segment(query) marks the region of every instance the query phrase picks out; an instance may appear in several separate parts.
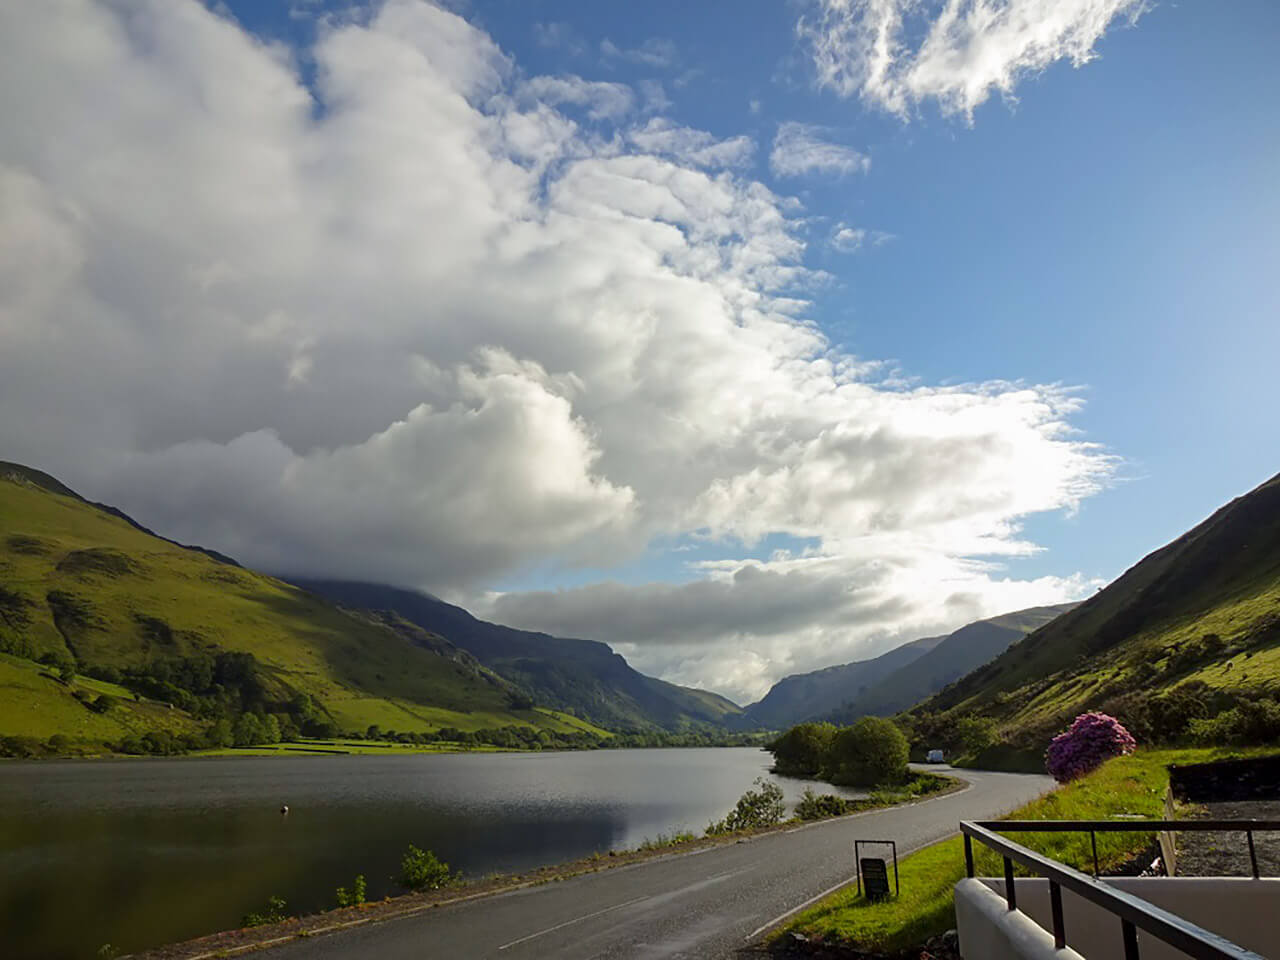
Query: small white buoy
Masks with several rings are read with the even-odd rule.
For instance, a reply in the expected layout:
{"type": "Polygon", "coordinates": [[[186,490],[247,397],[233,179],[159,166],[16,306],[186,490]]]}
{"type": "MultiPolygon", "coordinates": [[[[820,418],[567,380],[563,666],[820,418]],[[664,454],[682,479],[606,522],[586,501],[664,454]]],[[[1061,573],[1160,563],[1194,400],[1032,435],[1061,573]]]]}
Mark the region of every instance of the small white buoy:
{"type": "Polygon", "coordinates": [[[289,807],[286,805],[282,805],[279,812],[283,815],[287,815],[289,812],[289,807]]]}

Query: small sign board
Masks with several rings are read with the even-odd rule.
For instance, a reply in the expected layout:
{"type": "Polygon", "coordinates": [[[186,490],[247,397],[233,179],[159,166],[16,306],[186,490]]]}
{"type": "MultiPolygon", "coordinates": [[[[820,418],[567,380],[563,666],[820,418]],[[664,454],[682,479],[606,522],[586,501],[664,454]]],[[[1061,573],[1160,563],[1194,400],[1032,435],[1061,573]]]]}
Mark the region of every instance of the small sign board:
{"type": "Polygon", "coordinates": [[[867,900],[877,900],[889,897],[890,891],[887,860],[877,858],[860,858],[860,869],[863,887],[867,900]]]}
{"type": "Polygon", "coordinates": [[[868,900],[878,900],[890,897],[890,889],[888,881],[888,862],[885,858],[862,857],[860,848],[865,845],[889,846],[892,851],[894,876],[893,896],[899,895],[899,883],[896,841],[890,840],[854,840],[854,856],[857,869],[858,893],[865,896],[868,900]]]}

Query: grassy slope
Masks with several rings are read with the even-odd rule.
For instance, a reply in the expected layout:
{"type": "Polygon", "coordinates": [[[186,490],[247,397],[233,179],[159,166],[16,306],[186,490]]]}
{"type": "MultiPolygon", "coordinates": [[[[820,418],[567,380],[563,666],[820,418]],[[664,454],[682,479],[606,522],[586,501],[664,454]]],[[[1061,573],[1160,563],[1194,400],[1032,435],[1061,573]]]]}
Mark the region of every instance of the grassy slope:
{"type": "MultiPolygon", "coordinates": [[[[467,730],[522,723],[559,732],[582,728],[581,722],[541,711],[514,711],[507,708],[507,684],[441,639],[403,624],[401,629],[344,611],[292,586],[161,539],[66,492],[56,492],[41,485],[41,475],[0,464],[0,587],[20,598],[16,618],[10,600],[8,621],[0,617],[0,635],[25,636],[35,653],[68,651],[85,664],[122,667],[203,650],[250,651],[261,661],[277,694],[304,691],[317,698],[344,729],[361,729],[372,723],[402,731],[425,731],[448,725],[467,730]],[[64,619],[60,630],[47,596],[58,590],[73,597],[84,613],[81,624],[64,619]]],[[[31,719],[44,710],[69,722],[67,692],[6,669],[6,703],[0,707],[0,733],[33,735],[51,724],[31,719]],[[21,699],[24,709],[7,701],[21,699]]],[[[77,715],[75,729],[105,729],[93,726],[77,715]]],[[[175,718],[169,729],[179,729],[185,721],[175,718]]]]}
{"type": "Polygon", "coordinates": [[[1139,689],[1149,694],[1195,679],[1214,687],[1280,690],[1280,475],[1224,507],[1199,526],[1144,559],[1093,598],[1033,633],[991,663],[918,705],[915,712],[976,712],[997,718],[1007,731],[1051,732],[1079,712],[1127,690],[1139,689]],[[1222,654],[1182,667],[1170,662],[1173,653],[1209,634],[1217,634],[1227,645],[1222,654]]]}
{"type": "MultiPolygon", "coordinates": [[[[873,904],[858,896],[852,888],[843,889],[801,914],[784,929],[829,942],[840,942],[865,950],[901,950],[955,926],[953,887],[965,874],[962,838],[957,836],[919,850],[900,861],[901,897],[873,904]]],[[[1136,814],[1150,819],[1164,816],[1163,799],[1168,783],[1168,766],[1269,751],[1185,750],[1145,751],[1110,761],[1094,773],[1010,813],[1005,819],[1106,819],[1121,814],[1136,814]]],[[[1024,834],[1010,835],[1020,843],[1083,871],[1092,870],[1092,857],[1088,834],[1024,834]]],[[[1150,833],[1098,834],[1098,853],[1103,872],[1120,865],[1150,843],[1150,833]]],[[[981,876],[1000,876],[1003,869],[996,855],[975,843],[977,873],[981,876]]]]}

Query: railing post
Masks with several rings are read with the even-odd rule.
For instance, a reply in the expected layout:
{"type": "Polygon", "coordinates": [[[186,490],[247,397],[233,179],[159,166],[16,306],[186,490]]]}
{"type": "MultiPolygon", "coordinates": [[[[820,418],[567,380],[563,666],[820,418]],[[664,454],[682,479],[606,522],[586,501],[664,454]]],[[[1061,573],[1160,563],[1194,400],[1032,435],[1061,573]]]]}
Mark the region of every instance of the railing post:
{"type": "Polygon", "coordinates": [[[1061,891],[1060,885],[1055,881],[1050,880],[1049,885],[1053,930],[1055,945],[1055,949],[1062,949],[1066,947],[1065,929],[1061,891]]]}
{"type": "Polygon", "coordinates": [[[1138,946],[1137,931],[1134,925],[1130,921],[1122,919],[1122,934],[1124,945],[1124,952],[1125,960],[1140,960],[1138,946]]]}
{"type": "Polygon", "coordinates": [[[1252,829],[1246,831],[1252,870],[1252,875],[1254,879],[1259,879],[1260,877],[1252,829]]]}
{"type": "Polygon", "coordinates": [[[1010,857],[1006,856],[1003,858],[1004,868],[1004,873],[1006,888],[1006,897],[1009,911],[1017,910],[1016,891],[1014,883],[1013,863],[1010,857]]]}
{"type": "Polygon", "coordinates": [[[1098,879],[1100,874],[1095,831],[1091,830],[1090,832],[1094,870],[1094,878],[1098,879]]]}
{"type": "Polygon", "coordinates": [[[973,849],[971,836],[967,832],[964,836],[964,846],[967,875],[970,879],[975,876],[975,869],[973,849]]]}

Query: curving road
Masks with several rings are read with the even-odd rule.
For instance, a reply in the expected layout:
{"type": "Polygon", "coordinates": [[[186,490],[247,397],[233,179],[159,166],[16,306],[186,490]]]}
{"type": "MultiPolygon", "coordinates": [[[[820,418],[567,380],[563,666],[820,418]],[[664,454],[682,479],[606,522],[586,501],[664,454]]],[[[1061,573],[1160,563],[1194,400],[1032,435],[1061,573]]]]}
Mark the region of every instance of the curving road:
{"type": "Polygon", "coordinates": [[[922,767],[941,770],[969,781],[965,790],[932,800],[810,825],[733,844],[664,858],[460,904],[403,919],[359,927],[312,939],[298,940],[270,951],[277,960],[334,960],[338,958],[376,957],[385,960],[433,957],[523,960],[606,958],[728,958],[779,921],[834,888],[852,880],[854,839],[895,839],[902,854],[956,832],[959,820],[999,816],[1053,788],[1050,777],[922,767]]]}

